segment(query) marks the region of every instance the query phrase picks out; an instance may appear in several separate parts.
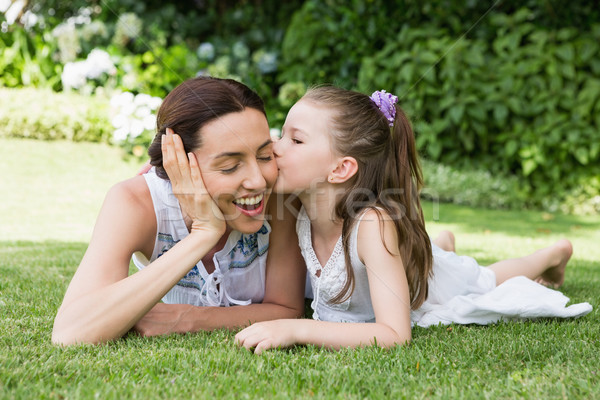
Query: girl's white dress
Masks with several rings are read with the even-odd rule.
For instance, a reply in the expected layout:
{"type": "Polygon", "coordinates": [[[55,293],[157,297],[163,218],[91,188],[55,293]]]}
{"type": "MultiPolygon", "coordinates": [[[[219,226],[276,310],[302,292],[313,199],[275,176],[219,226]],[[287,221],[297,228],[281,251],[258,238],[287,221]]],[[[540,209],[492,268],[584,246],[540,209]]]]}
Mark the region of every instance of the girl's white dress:
{"type": "MultiPolygon", "coordinates": [[[[515,277],[497,286],[494,272],[485,267],[479,266],[473,258],[458,255],[441,249],[432,243],[433,253],[433,276],[429,280],[429,297],[419,309],[411,311],[412,324],[424,327],[440,324],[487,324],[502,320],[516,320],[549,317],[558,317],[562,318],[582,316],[590,312],[593,307],[588,303],[582,303],[566,306],[569,299],[558,291],[547,288],[523,276],[515,277]]],[[[338,241],[330,258],[323,267],[318,260],[312,246],[311,223],[303,207],[299,214],[296,227],[301,251],[307,266],[313,297],[312,305],[314,319],[338,322],[375,322],[375,317],[371,301],[366,267],[359,259],[357,249],[357,236],[360,220],[355,225],[351,233],[350,246],[350,256],[355,278],[355,288],[350,298],[340,304],[333,304],[329,301],[342,289],[346,278],[344,253],[341,237],[338,241]]]]}

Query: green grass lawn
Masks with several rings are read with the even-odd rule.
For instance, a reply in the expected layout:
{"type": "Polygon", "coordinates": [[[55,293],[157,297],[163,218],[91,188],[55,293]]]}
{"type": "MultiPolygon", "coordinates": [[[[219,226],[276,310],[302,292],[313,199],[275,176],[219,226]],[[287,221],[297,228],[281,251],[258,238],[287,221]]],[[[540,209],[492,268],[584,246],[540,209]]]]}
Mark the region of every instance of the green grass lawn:
{"type": "Polygon", "coordinates": [[[105,192],[114,182],[134,175],[139,165],[124,162],[117,149],[99,145],[1,139],[2,198],[0,213],[0,398],[92,398],[109,399],[140,398],[443,398],[600,398],[600,273],[600,218],[554,215],[540,212],[494,211],[428,203],[424,205],[431,235],[448,228],[456,233],[458,253],[474,256],[484,265],[502,258],[523,255],[565,236],[573,241],[575,250],[562,291],[575,302],[589,301],[595,309],[582,319],[503,323],[486,326],[456,326],[413,329],[413,343],[389,351],[371,348],[333,352],[310,346],[270,352],[257,357],[234,346],[232,332],[222,331],[155,338],[128,337],[103,346],[77,346],[64,349],[50,344],[52,321],[67,285],[84,251],[105,192]]]}

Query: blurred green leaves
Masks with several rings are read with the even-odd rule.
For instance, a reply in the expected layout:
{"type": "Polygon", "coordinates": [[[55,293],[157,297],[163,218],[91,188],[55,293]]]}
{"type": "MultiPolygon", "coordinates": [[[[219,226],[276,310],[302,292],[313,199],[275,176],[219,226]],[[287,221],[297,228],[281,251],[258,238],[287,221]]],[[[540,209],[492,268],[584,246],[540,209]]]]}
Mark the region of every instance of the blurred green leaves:
{"type": "Polygon", "coordinates": [[[446,30],[432,26],[416,28],[406,26],[378,52],[363,60],[359,73],[358,88],[364,92],[385,87],[400,96],[400,103],[413,116],[419,149],[427,158],[458,167],[483,168],[495,174],[516,175],[532,204],[542,204],[548,197],[561,197],[567,192],[600,176],[600,75],[596,63],[600,58],[600,26],[594,26],[589,33],[566,28],[553,31],[537,27],[529,22],[531,11],[524,9],[511,15],[496,13],[490,17],[490,26],[495,34],[485,40],[476,38],[452,38],[446,30]]]}

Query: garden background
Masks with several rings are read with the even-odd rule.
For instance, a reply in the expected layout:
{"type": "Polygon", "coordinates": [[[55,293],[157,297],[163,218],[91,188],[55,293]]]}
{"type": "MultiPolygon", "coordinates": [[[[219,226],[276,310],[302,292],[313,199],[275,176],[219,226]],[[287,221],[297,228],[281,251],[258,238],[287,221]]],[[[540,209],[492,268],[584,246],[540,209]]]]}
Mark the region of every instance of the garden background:
{"type": "Polygon", "coordinates": [[[153,137],[154,115],[162,97],[183,80],[198,75],[238,78],[260,93],[266,101],[271,127],[279,130],[289,108],[311,84],[330,83],[367,93],[384,88],[396,94],[414,122],[418,146],[425,162],[430,192],[444,201],[498,208],[540,207],[552,212],[600,213],[600,8],[588,1],[529,0],[463,1],[349,1],[319,0],[278,2],[273,0],[172,2],[120,0],[86,1],[45,1],[1,0],[4,15],[0,37],[0,136],[116,143],[137,157],[145,157],[145,148],[153,137]]]}
{"type": "Polygon", "coordinates": [[[0,168],[4,171],[0,221],[0,342],[7,351],[0,358],[0,398],[42,397],[198,397],[206,394],[229,397],[327,397],[430,396],[453,397],[590,397],[599,396],[598,273],[600,227],[600,8],[592,1],[526,0],[444,0],[418,1],[264,0],[135,1],[131,0],[49,1],[0,0],[0,168]],[[396,94],[413,121],[425,172],[424,206],[431,234],[449,228],[459,235],[458,249],[486,263],[536,249],[566,235],[574,241],[575,254],[564,290],[573,301],[589,301],[596,309],[581,321],[498,324],[492,328],[463,327],[415,329],[412,346],[388,352],[371,349],[336,354],[309,347],[255,358],[236,349],[228,331],[154,339],[129,338],[106,346],[59,349],[49,343],[53,317],[84,250],[103,196],[110,185],[134,174],[145,158],[145,148],[152,139],[156,112],[163,97],[181,81],[201,74],[242,80],[264,97],[273,134],[280,129],[287,111],[311,84],[330,83],[368,93],[382,88],[396,94]]]}

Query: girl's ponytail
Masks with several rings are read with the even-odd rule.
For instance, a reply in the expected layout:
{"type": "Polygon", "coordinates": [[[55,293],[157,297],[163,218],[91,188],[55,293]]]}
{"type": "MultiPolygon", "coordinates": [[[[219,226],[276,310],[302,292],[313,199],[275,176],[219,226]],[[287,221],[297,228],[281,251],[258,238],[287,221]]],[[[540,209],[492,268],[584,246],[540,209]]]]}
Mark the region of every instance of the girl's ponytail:
{"type": "Polygon", "coordinates": [[[425,228],[424,218],[419,195],[424,183],[415,143],[415,137],[409,120],[402,109],[396,106],[396,113],[390,136],[390,156],[387,160],[385,176],[389,179],[385,186],[389,188],[399,188],[399,196],[393,200],[400,203],[403,208],[399,211],[405,213],[404,217],[395,221],[400,240],[400,248],[411,295],[411,305],[415,308],[419,306],[426,300],[428,292],[427,281],[432,272],[432,252],[430,240],[425,228]]]}
{"type": "MultiPolygon", "coordinates": [[[[419,198],[419,192],[423,186],[423,176],[416,149],[414,134],[410,123],[402,109],[398,108],[396,114],[390,137],[391,141],[391,150],[394,156],[388,158],[386,167],[387,171],[386,175],[391,178],[398,174],[399,186],[406,191],[406,199],[408,203],[404,205],[409,207],[406,211],[408,216],[413,219],[417,218],[422,215],[419,198]]],[[[396,184],[392,180],[389,185],[396,184]]]]}

